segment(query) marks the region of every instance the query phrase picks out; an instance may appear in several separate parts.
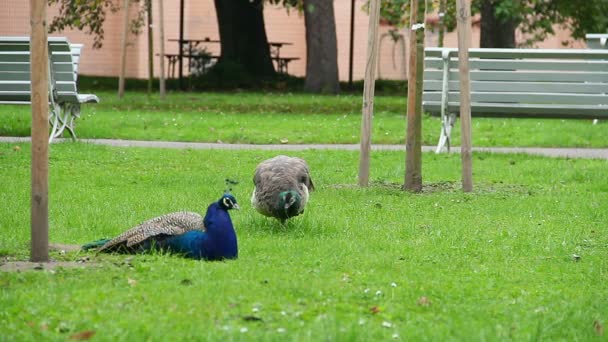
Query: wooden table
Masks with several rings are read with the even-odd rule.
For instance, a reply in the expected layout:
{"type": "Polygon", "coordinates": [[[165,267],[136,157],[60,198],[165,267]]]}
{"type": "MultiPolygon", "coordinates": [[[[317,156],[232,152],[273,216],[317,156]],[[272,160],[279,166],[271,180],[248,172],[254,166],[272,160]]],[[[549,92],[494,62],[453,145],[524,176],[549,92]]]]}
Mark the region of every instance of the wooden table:
{"type": "MultiPolygon", "coordinates": [[[[169,39],[170,42],[177,42],[181,47],[181,58],[187,58],[188,62],[188,70],[190,71],[191,59],[198,57],[194,53],[196,48],[197,48],[202,44],[218,44],[222,42],[216,39],[212,39],[208,37],[201,39],[169,39]]],[[[280,53],[282,46],[291,45],[294,43],[286,42],[268,42],[270,51],[271,59],[276,62],[277,71],[281,73],[288,73],[288,64],[292,61],[301,59],[298,57],[281,57],[280,53]]],[[[173,70],[180,57],[180,53],[176,54],[165,54],[165,57],[169,60],[169,64],[173,66],[173,70]]],[[[211,59],[218,59],[220,56],[211,55],[211,59]]],[[[172,76],[175,71],[171,71],[172,76]]]]}

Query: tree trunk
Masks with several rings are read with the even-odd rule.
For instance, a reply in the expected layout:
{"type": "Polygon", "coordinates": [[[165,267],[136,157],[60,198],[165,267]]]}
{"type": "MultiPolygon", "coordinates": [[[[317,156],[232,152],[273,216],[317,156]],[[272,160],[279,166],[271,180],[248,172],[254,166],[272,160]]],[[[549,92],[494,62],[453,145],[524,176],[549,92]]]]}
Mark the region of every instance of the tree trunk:
{"type": "Polygon", "coordinates": [[[497,18],[495,10],[497,0],[483,0],[481,7],[481,21],[480,44],[481,48],[515,48],[515,30],[517,26],[516,22],[512,20],[505,20],[497,18]]]}
{"type": "Polygon", "coordinates": [[[333,4],[333,0],[304,0],[304,14],[306,33],[307,54],[306,69],[305,90],[317,93],[332,93],[334,94],[339,92],[339,80],[337,58],[337,43],[335,21],[333,4]]]}
{"type": "Polygon", "coordinates": [[[263,14],[263,0],[214,0],[218,22],[221,45],[221,55],[217,64],[224,64],[233,63],[241,66],[253,76],[264,78],[275,75],[275,70],[271,59],[263,14]]]}

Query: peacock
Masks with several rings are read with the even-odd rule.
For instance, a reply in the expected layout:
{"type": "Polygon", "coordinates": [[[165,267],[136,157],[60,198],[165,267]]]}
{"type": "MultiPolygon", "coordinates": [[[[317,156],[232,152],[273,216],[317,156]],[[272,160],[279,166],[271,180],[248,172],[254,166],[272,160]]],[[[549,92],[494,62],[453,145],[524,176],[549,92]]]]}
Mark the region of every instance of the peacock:
{"type": "Polygon", "coordinates": [[[253,207],[260,213],[266,216],[276,218],[283,223],[288,219],[299,215],[304,212],[305,207],[309,199],[309,193],[313,191],[314,187],[306,161],[300,158],[281,155],[261,162],[256,168],[253,180],[255,187],[252,194],[251,202],[253,207]]]}
{"type": "Polygon", "coordinates": [[[148,220],[126,231],[113,239],[102,239],[82,246],[84,250],[95,249],[99,252],[139,253],[151,250],[163,250],[182,255],[189,258],[211,260],[234,259],[238,257],[238,247],[236,234],[228,210],[239,208],[236,198],[230,194],[224,194],[219,200],[209,205],[204,219],[199,213],[182,211],[171,213],[148,220]]]}

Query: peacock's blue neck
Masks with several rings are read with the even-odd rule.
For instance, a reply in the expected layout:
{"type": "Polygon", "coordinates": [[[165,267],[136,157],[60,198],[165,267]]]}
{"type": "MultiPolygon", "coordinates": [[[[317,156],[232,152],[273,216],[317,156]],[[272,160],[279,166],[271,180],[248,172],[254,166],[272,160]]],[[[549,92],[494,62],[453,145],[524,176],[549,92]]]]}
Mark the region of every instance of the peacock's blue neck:
{"type": "Polygon", "coordinates": [[[173,252],[180,253],[190,258],[212,260],[232,259],[238,257],[238,246],[236,234],[228,212],[217,202],[210,205],[207,211],[204,221],[206,232],[196,231],[192,231],[176,236],[170,237],[164,241],[165,247],[173,252]]]}

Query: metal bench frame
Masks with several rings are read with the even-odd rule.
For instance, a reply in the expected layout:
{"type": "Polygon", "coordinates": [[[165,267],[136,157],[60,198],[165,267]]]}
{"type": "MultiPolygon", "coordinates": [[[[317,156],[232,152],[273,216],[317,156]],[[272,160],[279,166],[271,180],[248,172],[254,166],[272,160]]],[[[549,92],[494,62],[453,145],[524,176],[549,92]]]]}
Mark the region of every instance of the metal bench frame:
{"type": "MultiPolygon", "coordinates": [[[[98,96],[91,94],[77,94],[77,76],[82,44],[70,44],[66,37],[48,37],[49,65],[49,118],[50,128],[49,143],[55,138],[61,136],[66,129],[70,134],[73,140],[77,140],[74,130],[74,120],[80,116],[82,103],[99,103],[98,96]]],[[[30,50],[30,37],[0,37],[0,104],[31,104],[30,50]]]]}
{"type": "MultiPolygon", "coordinates": [[[[543,118],[560,118],[591,119],[608,118],[608,50],[574,49],[469,49],[469,56],[471,87],[471,115],[478,117],[543,118]]],[[[439,142],[436,149],[437,154],[445,148],[450,149],[452,128],[460,109],[460,90],[458,64],[458,50],[454,48],[426,48],[425,53],[423,108],[432,115],[440,115],[442,121],[439,142]]]]}

